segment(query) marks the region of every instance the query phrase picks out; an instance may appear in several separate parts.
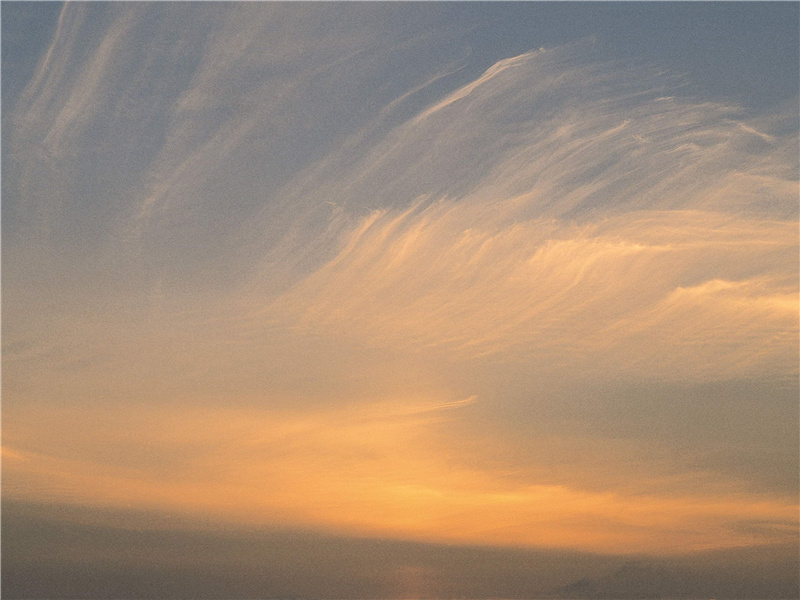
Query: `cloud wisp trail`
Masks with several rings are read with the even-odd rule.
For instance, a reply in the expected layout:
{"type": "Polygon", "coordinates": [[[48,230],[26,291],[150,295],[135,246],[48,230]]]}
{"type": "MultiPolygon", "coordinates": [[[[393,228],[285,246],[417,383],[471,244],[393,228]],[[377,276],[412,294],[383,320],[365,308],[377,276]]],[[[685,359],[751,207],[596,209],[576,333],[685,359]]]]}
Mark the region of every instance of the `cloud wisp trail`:
{"type": "Polygon", "coordinates": [[[582,367],[664,377],[715,378],[796,372],[792,352],[796,330],[796,187],[785,144],[734,119],[731,108],[664,97],[656,74],[608,72],[579,58],[581,45],[523,55],[491,68],[486,74],[391,133],[350,170],[330,169],[335,176],[311,179],[291,202],[302,203],[310,187],[332,207],[325,240],[333,227],[341,232],[334,256],[268,306],[270,318],[293,320],[301,331],[323,330],[363,336],[379,344],[419,347],[444,346],[448,352],[473,356],[516,349],[532,360],[570,362],[583,356],[582,367]]]}

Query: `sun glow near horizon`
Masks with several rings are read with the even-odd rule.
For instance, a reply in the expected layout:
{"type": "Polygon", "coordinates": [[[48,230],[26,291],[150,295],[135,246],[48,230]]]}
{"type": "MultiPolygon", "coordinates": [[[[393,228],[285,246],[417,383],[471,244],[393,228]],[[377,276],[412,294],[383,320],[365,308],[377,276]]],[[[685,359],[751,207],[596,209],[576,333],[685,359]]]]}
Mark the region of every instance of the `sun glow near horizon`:
{"type": "MultiPolygon", "coordinates": [[[[38,434],[45,430],[56,454],[93,456],[95,458],[66,458],[3,447],[4,468],[8,477],[5,498],[160,511],[253,526],[295,526],[356,535],[451,543],[567,548],[612,553],[642,552],[664,554],[746,545],[783,543],[792,539],[795,504],[790,496],[769,498],[740,486],[723,485],[704,474],[648,477],[615,464],[618,490],[582,471],[593,467],[574,461],[557,466],[563,480],[582,480],[588,489],[562,484],[551,472],[510,460],[506,442],[479,433],[469,442],[447,430],[459,411],[469,410],[474,398],[434,403],[404,400],[300,412],[213,408],[125,410],[93,407],[91,421],[80,440],[58,438],[74,428],[75,411],[52,411],[50,427],[38,420],[38,434]],[[731,529],[730,523],[772,522],[776,528],[744,534],[731,529]],[[619,489],[619,478],[630,477],[632,489],[619,489]]],[[[586,450],[635,461],[634,452],[600,443],[586,450]]]]}

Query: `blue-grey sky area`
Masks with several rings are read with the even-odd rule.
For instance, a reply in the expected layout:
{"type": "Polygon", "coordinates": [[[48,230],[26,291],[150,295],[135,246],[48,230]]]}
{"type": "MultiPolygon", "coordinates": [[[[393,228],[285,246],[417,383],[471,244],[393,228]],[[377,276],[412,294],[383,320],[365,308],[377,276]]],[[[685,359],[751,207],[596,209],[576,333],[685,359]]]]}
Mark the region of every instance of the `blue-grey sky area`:
{"type": "MultiPolygon", "coordinates": [[[[692,81],[702,92],[734,100],[755,111],[765,110],[795,99],[797,93],[800,65],[796,49],[799,43],[796,23],[799,17],[796,3],[756,2],[539,2],[475,2],[468,5],[447,5],[437,9],[444,19],[460,21],[467,27],[467,40],[476,59],[486,61],[523,53],[539,45],[560,44],[594,34],[609,59],[650,61],[691,75],[692,81]]],[[[63,4],[56,2],[15,2],[5,4],[3,19],[6,43],[15,50],[3,54],[5,102],[13,102],[32,73],[36,63],[50,43],[63,4]]]]}
{"type": "Polygon", "coordinates": [[[799,4],[786,2],[320,3],[222,2],[2,3],[2,140],[3,592],[15,597],[221,595],[234,577],[238,597],[553,597],[783,597],[796,595],[798,546],[798,190],[799,4]],[[337,579],[323,549],[354,558],[337,579]],[[306,579],[299,556],[311,552],[318,578],[306,579]],[[199,548],[196,561],[175,558],[175,546],[199,548]],[[244,560],[254,549],[266,556],[264,570],[244,560]],[[525,561],[547,563],[532,576],[525,561]],[[186,577],[166,581],[176,564],[186,577]],[[508,562],[501,580],[490,566],[508,562]]]}

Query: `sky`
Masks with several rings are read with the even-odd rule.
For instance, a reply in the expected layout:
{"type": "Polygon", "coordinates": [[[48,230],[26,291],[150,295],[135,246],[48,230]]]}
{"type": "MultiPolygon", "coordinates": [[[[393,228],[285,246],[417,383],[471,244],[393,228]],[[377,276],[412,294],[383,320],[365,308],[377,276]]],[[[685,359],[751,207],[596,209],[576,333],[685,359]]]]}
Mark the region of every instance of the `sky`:
{"type": "Polygon", "coordinates": [[[237,597],[419,597],[635,594],[642,577],[671,596],[788,597],[798,594],[798,176],[799,6],[795,3],[535,3],[59,3],[2,3],[2,431],[3,586],[14,597],[177,597],[235,589],[237,597]],[[176,582],[169,578],[177,546],[199,549],[176,582]],[[271,580],[245,559],[255,549],[277,575],[271,580]],[[342,552],[353,559],[337,578],[332,572],[342,552]],[[316,565],[312,579],[301,573],[305,559],[316,565]],[[219,573],[207,586],[196,574],[219,573]],[[529,562],[541,565],[531,585],[529,562]]]}

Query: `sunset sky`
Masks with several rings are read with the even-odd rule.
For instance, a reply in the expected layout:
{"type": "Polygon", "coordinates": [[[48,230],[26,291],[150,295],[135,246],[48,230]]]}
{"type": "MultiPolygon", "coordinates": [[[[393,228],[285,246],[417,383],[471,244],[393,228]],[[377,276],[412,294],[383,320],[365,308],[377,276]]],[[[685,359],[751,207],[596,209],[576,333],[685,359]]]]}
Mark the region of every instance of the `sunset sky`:
{"type": "MultiPolygon", "coordinates": [[[[145,530],[306,531],[338,540],[379,540],[453,547],[669,559],[694,553],[745,552],[798,556],[798,22],[798,3],[2,3],[2,471],[4,584],[36,597],[24,549],[13,540],[34,519],[105,526],[111,514],[145,514],[145,530]]],[[[432,593],[433,567],[403,566],[399,595],[432,593]]],[[[288,596],[304,586],[300,575],[275,589],[288,596]]],[[[86,557],[107,542],[90,536],[80,546],[86,557]]]]}

